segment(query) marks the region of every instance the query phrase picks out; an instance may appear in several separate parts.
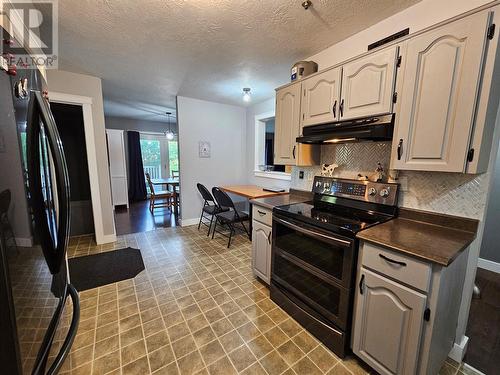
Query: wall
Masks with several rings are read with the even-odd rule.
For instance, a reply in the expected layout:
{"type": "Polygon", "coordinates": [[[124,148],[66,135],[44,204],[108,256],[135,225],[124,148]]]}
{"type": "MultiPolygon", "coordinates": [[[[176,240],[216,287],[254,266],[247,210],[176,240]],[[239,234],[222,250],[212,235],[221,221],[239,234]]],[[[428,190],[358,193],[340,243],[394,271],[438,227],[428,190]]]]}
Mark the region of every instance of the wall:
{"type": "Polygon", "coordinates": [[[304,60],[312,60],[318,63],[320,70],[339,63],[367,51],[367,47],[369,44],[408,27],[410,28],[410,33],[416,32],[440,22],[458,15],[480,6],[492,2],[489,0],[424,0],[370,27],[304,60]]]}
{"type": "Polygon", "coordinates": [[[17,131],[16,120],[14,114],[12,94],[9,75],[4,74],[0,74],[0,172],[0,191],[10,188],[11,194],[11,200],[8,215],[14,234],[16,241],[19,246],[31,246],[32,242],[32,238],[25,189],[24,191],[23,169],[17,131]]]}
{"type": "Polygon", "coordinates": [[[92,99],[92,118],[94,126],[94,135],[96,154],[95,156],[98,164],[98,180],[99,186],[104,236],[110,236],[106,238],[112,239],[115,233],[113,210],[111,199],[111,193],[107,152],[106,141],[101,79],[96,77],[68,72],[59,70],[47,70],[47,81],[49,89],[49,93],[54,92],[91,97],[92,99]]]}
{"type": "Polygon", "coordinates": [[[254,105],[247,108],[246,115],[246,131],[247,135],[246,142],[247,155],[246,160],[246,167],[245,169],[248,183],[260,186],[270,186],[288,189],[290,186],[290,181],[281,180],[270,178],[258,177],[254,175],[255,163],[255,117],[261,115],[270,113],[275,114],[275,101],[274,97],[262,102],[254,105]]]}
{"type": "Polygon", "coordinates": [[[210,189],[214,186],[247,183],[246,164],[246,108],[177,96],[177,108],[179,135],[180,180],[181,198],[181,216],[182,226],[197,223],[203,202],[196,187],[196,183],[200,182],[210,189]],[[211,158],[199,158],[198,147],[199,141],[208,141],[211,145],[211,158]]]}

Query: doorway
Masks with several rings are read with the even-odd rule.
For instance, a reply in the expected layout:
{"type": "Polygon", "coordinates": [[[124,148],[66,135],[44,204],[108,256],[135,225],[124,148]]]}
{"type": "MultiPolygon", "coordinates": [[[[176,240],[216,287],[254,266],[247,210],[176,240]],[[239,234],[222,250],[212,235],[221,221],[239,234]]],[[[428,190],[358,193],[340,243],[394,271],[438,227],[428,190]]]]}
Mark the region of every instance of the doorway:
{"type": "Polygon", "coordinates": [[[59,133],[64,149],[69,177],[70,187],[70,236],[77,236],[95,233],[90,186],[90,180],[86,147],[83,111],[81,106],[77,105],[58,103],[52,102],[50,105],[59,133]]]}

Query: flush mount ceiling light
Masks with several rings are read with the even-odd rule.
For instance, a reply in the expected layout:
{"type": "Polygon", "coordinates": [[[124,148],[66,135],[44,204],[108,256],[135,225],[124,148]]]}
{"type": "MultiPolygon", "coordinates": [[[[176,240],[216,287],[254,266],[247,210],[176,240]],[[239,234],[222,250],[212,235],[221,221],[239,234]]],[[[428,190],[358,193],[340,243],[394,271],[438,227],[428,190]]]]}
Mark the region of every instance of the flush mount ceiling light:
{"type": "Polygon", "coordinates": [[[243,100],[246,102],[250,102],[251,100],[250,91],[252,90],[249,88],[243,88],[243,100]]]}
{"type": "Polygon", "coordinates": [[[310,7],[312,6],[312,2],[309,0],[305,1],[303,1],[301,5],[302,5],[302,7],[306,10],[310,7]]]}
{"type": "Polygon", "coordinates": [[[170,120],[171,112],[166,112],[166,114],[168,118],[168,131],[166,132],[165,133],[166,138],[169,140],[173,140],[175,136],[176,135],[172,132],[171,127],[170,120]]]}

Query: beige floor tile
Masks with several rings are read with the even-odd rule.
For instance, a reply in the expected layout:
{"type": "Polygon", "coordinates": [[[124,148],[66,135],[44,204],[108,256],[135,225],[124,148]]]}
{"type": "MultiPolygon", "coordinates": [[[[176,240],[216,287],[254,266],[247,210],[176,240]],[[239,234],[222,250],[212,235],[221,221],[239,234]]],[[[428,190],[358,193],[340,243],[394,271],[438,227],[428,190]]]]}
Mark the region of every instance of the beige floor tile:
{"type": "Polygon", "coordinates": [[[233,367],[231,362],[228,357],[224,357],[209,366],[208,367],[209,374],[214,375],[218,375],[222,374],[227,375],[236,374],[237,372],[235,368],[233,367]]]}
{"type": "Polygon", "coordinates": [[[224,349],[221,345],[218,340],[215,340],[201,347],[200,348],[199,350],[201,354],[206,365],[208,365],[216,361],[225,355],[224,349]]]}
{"type": "Polygon", "coordinates": [[[228,355],[235,368],[240,372],[256,362],[257,359],[246,345],[244,345],[229,353],[228,355]]]}
{"type": "Polygon", "coordinates": [[[196,350],[196,345],[191,334],[172,343],[172,347],[175,354],[176,358],[180,358],[192,352],[192,351],[196,350]]]}
{"type": "Polygon", "coordinates": [[[289,367],[285,361],[279,354],[276,350],[274,350],[259,360],[259,361],[266,371],[270,374],[280,374],[285,371],[289,367]]]}
{"type": "Polygon", "coordinates": [[[186,323],[182,322],[168,328],[167,330],[171,341],[173,342],[189,334],[190,332],[188,327],[186,323]]]}
{"type": "Polygon", "coordinates": [[[338,359],[328,350],[319,345],[307,355],[323,372],[327,372],[334,366],[338,363],[338,359]]]}
{"type": "Polygon", "coordinates": [[[200,354],[197,350],[180,359],[177,362],[179,368],[180,374],[185,375],[195,374],[204,368],[205,366],[200,354]]]}
{"type": "Polygon", "coordinates": [[[216,337],[211,327],[207,326],[193,333],[194,340],[195,340],[198,346],[201,346],[206,344],[209,342],[213,341],[216,337]]]}
{"type": "Polygon", "coordinates": [[[120,351],[118,350],[108,354],[93,361],[93,374],[105,374],[120,367],[120,351]]]}
{"type": "Polygon", "coordinates": [[[141,375],[148,374],[150,373],[148,360],[146,356],[143,357],[132,362],[122,367],[122,374],[125,375],[141,375]]]}
{"type": "Polygon", "coordinates": [[[122,365],[129,364],[127,363],[133,362],[142,357],[146,354],[146,349],[144,340],[141,340],[126,346],[122,346],[121,351],[121,355],[122,365]]]}
{"type": "Polygon", "coordinates": [[[110,353],[115,351],[120,348],[119,347],[119,337],[120,336],[116,335],[97,342],[95,343],[94,354],[94,358],[98,358],[102,356],[110,353]]]}
{"type": "Polygon", "coordinates": [[[173,351],[170,345],[166,345],[154,351],[148,353],[148,357],[150,365],[151,371],[153,372],[173,362],[175,358],[173,351]]]}

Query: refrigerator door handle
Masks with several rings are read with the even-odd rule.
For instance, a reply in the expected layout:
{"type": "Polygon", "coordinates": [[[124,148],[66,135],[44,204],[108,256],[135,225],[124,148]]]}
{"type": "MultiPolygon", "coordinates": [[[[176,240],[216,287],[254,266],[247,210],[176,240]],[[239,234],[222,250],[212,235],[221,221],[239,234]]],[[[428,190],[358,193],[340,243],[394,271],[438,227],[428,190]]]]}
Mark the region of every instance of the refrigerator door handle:
{"type": "Polygon", "coordinates": [[[70,194],[69,187],[69,179],[63,147],[56,124],[47,101],[39,91],[32,91],[28,108],[27,125],[27,161],[30,202],[45,259],[52,274],[58,273],[64,260],[68,240],[70,211],[69,198],[70,194]],[[45,184],[42,183],[41,166],[43,167],[43,176],[45,184]],[[57,184],[55,191],[51,188],[53,183],[57,184]]]}
{"type": "Polygon", "coordinates": [[[65,359],[69,353],[74,340],[77,333],[79,323],[80,315],[80,311],[79,298],[77,290],[71,284],[67,284],[68,293],[71,298],[73,306],[73,314],[70,326],[66,337],[59,352],[51,366],[47,372],[47,375],[56,375],[59,371],[65,359]]]}

